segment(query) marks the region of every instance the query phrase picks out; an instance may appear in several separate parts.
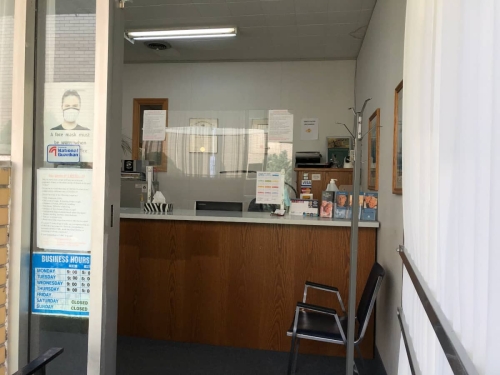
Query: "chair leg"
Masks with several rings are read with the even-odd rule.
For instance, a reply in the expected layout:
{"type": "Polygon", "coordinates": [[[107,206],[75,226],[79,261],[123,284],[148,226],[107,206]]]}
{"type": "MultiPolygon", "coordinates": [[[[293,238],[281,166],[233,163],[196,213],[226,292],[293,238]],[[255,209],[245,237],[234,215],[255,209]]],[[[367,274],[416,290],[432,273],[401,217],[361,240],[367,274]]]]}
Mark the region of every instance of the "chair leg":
{"type": "MultiPolygon", "coordinates": [[[[354,345],[356,349],[361,361],[361,365],[364,373],[366,372],[366,368],[364,360],[360,349],[358,345],[356,344],[354,345]]],[[[358,373],[359,375],[359,370],[358,373]]]]}
{"type": "Polygon", "coordinates": [[[298,355],[300,343],[300,338],[297,338],[296,344],[295,347],[294,359],[292,369],[292,375],[294,375],[296,372],[296,370],[298,355]]]}
{"type": "Polygon", "coordinates": [[[298,339],[297,339],[296,335],[293,335],[292,338],[291,348],[290,350],[289,361],[288,366],[287,375],[292,375],[292,370],[294,371],[293,367],[294,367],[295,358],[294,358],[296,355],[295,349],[296,345],[298,339]]]}

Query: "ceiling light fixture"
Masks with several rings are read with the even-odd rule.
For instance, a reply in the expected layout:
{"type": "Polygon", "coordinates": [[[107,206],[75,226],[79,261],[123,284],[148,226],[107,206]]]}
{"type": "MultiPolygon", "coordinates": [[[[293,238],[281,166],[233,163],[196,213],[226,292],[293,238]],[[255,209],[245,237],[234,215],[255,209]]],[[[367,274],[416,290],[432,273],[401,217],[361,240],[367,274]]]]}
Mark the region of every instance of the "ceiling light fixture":
{"type": "Polygon", "coordinates": [[[189,29],[180,29],[158,30],[127,31],[126,35],[127,39],[135,40],[139,41],[152,40],[185,39],[194,38],[210,38],[233,37],[237,35],[237,29],[234,27],[228,27],[224,28],[211,28],[189,29]]]}

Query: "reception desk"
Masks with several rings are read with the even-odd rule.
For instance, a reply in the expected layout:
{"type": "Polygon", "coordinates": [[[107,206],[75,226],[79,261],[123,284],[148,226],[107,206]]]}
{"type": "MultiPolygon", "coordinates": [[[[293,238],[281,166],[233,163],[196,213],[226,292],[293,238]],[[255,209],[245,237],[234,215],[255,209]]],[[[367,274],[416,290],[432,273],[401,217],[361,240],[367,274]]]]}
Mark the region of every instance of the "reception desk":
{"type": "MultiPolygon", "coordinates": [[[[296,302],[302,300],[305,280],[337,286],[347,307],[349,264],[350,222],[313,218],[272,216],[268,213],[237,213],[205,211],[201,214],[186,210],[174,210],[173,214],[146,214],[137,209],[124,208],[121,212],[119,277],[118,334],[147,338],[269,350],[288,351],[291,344],[286,332],[292,320],[296,302]]],[[[376,255],[377,222],[360,222],[357,295],[358,301],[376,255]]],[[[301,345],[301,352],[332,355],[345,355],[345,350],[340,346],[305,340],[301,345]]],[[[308,294],[308,302],[341,310],[334,294],[311,290],[308,294]]],[[[372,358],[374,346],[374,320],[373,315],[365,339],[361,348],[365,357],[372,358]]]]}

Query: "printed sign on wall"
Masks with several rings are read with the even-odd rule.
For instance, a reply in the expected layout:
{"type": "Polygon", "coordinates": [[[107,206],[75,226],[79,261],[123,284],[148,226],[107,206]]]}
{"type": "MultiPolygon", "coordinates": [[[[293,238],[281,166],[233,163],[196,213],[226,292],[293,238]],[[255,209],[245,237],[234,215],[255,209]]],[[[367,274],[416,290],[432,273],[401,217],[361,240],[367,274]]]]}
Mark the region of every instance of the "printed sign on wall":
{"type": "Polygon", "coordinates": [[[32,254],[32,313],[49,315],[88,317],[89,313],[89,306],[91,282],[90,270],[91,258],[90,254],[86,253],[64,253],[38,252],[32,254]]]}

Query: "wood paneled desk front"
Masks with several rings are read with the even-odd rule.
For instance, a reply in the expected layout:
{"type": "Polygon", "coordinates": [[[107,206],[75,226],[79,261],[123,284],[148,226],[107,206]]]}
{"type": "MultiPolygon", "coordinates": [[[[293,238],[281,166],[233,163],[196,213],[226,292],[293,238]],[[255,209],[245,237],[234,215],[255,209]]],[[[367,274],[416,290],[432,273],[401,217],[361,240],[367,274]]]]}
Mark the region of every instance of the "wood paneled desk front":
{"type": "MultiPolygon", "coordinates": [[[[118,335],[268,350],[289,351],[290,340],[285,334],[291,322],[296,302],[302,300],[305,280],[337,286],[347,307],[348,289],[350,223],[316,218],[271,217],[268,213],[240,213],[229,216],[225,213],[206,213],[199,217],[192,211],[174,211],[173,215],[141,213],[139,209],[122,209],[121,217],[118,322],[118,335]]],[[[377,222],[360,222],[357,295],[358,301],[376,256],[376,240],[377,222]]],[[[345,351],[337,345],[308,341],[301,344],[301,352],[334,355],[345,355],[345,351]]],[[[341,310],[333,294],[312,290],[308,294],[308,302],[341,310]]],[[[374,345],[373,315],[362,348],[365,358],[372,358],[374,345]]]]}

